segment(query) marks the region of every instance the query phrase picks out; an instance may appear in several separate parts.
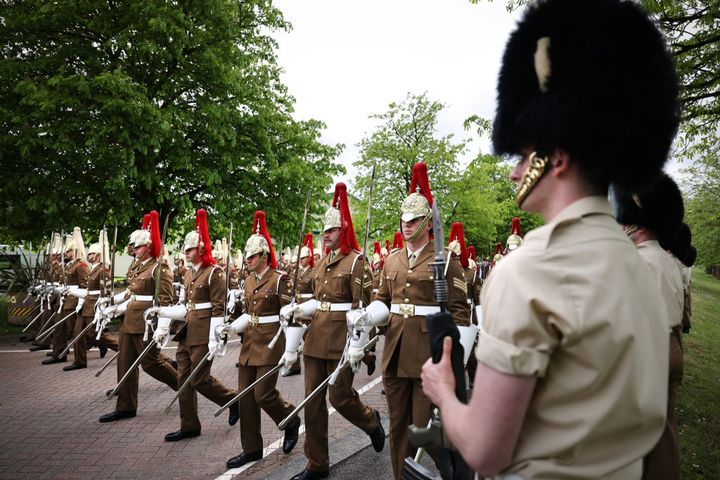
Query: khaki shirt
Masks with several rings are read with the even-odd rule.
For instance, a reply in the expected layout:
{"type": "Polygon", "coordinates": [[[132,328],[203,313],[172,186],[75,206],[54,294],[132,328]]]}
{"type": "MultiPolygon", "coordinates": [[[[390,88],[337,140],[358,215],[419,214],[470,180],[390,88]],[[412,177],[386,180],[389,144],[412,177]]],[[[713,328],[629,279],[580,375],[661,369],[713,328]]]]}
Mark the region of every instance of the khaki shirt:
{"type": "Polygon", "coordinates": [[[666,310],[669,314],[669,330],[681,323],[684,303],[684,295],[681,271],[673,257],[662,248],[657,240],[650,240],[637,245],[638,252],[643,259],[647,262],[653,272],[654,280],[654,284],[659,288],[666,310]]]}
{"type": "MultiPolygon", "coordinates": [[[[80,288],[87,288],[87,283],[90,270],[89,265],[84,260],[76,259],[66,265],[65,277],[66,285],[75,285],[80,288]]],[[[67,312],[73,310],[78,306],[79,298],[71,295],[67,295],[64,300],[62,308],[64,312],[67,312]]]]}
{"type": "MultiPolygon", "coordinates": [[[[366,306],[371,296],[371,281],[369,268],[366,263],[364,276],[362,273],[362,257],[359,253],[351,252],[347,256],[339,252],[330,261],[330,255],[323,256],[316,264],[312,282],[314,298],[320,302],[335,303],[351,303],[353,309],[358,308],[361,291],[361,275],[365,280],[363,292],[363,302],[366,306]]],[[[337,360],[341,358],[347,337],[347,324],[346,317],[347,311],[324,311],[317,309],[313,314],[303,348],[303,355],[328,360],[337,360]]]]}
{"type": "MultiPolygon", "coordinates": [[[[290,303],[291,299],[290,294],[292,283],[285,272],[269,268],[259,280],[253,272],[244,281],[245,296],[244,312],[257,317],[278,316],[281,307],[290,303]]],[[[277,365],[285,349],[285,336],[281,334],[273,349],[269,349],[268,346],[280,327],[279,318],[271,323],[256,323],[251,322],[243,333],[242,347],[239,356],[240,365],[259,366],[277,365]]]]}
{"type": "Polygon", "coordinates": [[[527,479],[602,478],[624,468],[632,469],[632,475],[621,473],[618,478],[639,478],[642,458],[656,443],[663,429],[667,407],[668,367],[667,313],[647,264],[615,221],[611,207],[605,197],[585,197],[565,208],[550,223],[528,233],[523,244],[496,266],[486,281],[482,293],[484,324],[476,350],[478,361],[499,372],[511,375],[537,377],[537,383],[527,411],[509,470],[527,479]]]}
{"type": "MultiPolygon", "coordinates": [[[[430,264],[434,259],[433,241],[429,241],[420,252],[413,267],[409,267],[407,247],[390,254],[386,259],[376,299],[383,302],[390,308],[392,304],[409,304],[419,306],[438,306],[434,299],[434,270],[430,264]]],[[[431,355],[426,315],[405,315],[398,313],[390,313],[386,333],[386,338],[382,362],[383,374],[394,364],[394,371],[388,372],[396,377],[411,378],[419,378],[422,365],[431,355]],[[395,356],[399,356],[397,362],[390,362],[395,356]]],[[[448,286],[448,301],[446,307],[457,325],[469,325],[469,307],[467,301],[467,288],[459,260],[453,259],[449,263],[446,279],[448,286]]]]}
{"type": "MultiPolygon", "coordinates": [[[[155,284],[154,273],[158,266],[157,259],[151,258],[144,264],[139,261],[134,269],[128,285],[128,294],[125,299],[131,299],[133,295],[153,296],[155,292],[155,284]]],[[[131,334],[142,334],[145,330],[145,322],[143,316],[144,311],[153,306],[152,300],[146,301],[133,300],[128,304],[124,319],[120,328],[120,333],[131,334]]],[[[173,293],[172,280],[172,273],[167,265],[162,263],[160,275],[159,306],[168,306],[172,304],[173,293]]]]}
{"type": "Polygon", "coordinates": [[[225,275],[222,269],[216,265],[202,266],[198,269],[188,268],[183,281],[186,294],[186,304],[187,310],[186,321],[172,340],[181,341],[188,346],[195,346],[207,344],[209,340],[210,317],[223,317],[225,306],[225,275]],[[192,306],[205,303],[211,303],[211,308],[196,309],[192,306]]]}

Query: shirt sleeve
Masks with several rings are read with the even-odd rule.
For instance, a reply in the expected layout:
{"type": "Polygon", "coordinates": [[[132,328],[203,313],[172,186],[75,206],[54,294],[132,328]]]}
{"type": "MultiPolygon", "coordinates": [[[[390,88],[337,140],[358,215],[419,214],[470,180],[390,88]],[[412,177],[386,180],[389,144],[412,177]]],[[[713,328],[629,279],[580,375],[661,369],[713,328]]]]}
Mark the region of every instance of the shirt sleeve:
{"type": "Polygon", "coordinates": [[[226,293],[225,291],[226,281],[225,272],[219,268],[211,267],[215,270],[210,274],[209,295],[212,306],[212,310],[211,317],[223,317],[225,310],[226,293]]]}
{"type": "Polygon", "coordinates": [[[507,258],[495,268],[486,281],[482,291],[483,328],[480,334],[475,354],[478,361],[499,372],[511,375],[544,377],[550,357],[560,340],[560,331],[556,326],[567,322],[559,318],[566,315],[558,283],[549,277],[550,273],[529,261],[522,262],[518,252],[513,252],[514,258],[507,258]]]}
{"type": "Polygon", "coordinates": [[[454,323],[457,325],[465,326],[469,325],[470,313],[467,301],[467,286],[462,268],[458,260],[453,259],[449,261],[446,279],[448,286],[448,296],[447,309],[452,314],[454,323]]]}

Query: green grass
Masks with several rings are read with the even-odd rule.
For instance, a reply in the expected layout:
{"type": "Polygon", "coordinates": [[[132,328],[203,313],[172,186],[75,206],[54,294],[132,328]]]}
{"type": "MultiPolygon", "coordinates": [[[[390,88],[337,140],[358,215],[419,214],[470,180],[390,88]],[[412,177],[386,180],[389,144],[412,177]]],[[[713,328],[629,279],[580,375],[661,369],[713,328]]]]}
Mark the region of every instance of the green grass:
{"type": "Polygon", "coordinates": [[[683,383],[679,389],[677,406],[679,421],[682,472],[681,479],[701,479],[720,478],[720,281],[694,268],[691,291],[693,312],[691,333],[683,337],[685,368],[683,383]]]}

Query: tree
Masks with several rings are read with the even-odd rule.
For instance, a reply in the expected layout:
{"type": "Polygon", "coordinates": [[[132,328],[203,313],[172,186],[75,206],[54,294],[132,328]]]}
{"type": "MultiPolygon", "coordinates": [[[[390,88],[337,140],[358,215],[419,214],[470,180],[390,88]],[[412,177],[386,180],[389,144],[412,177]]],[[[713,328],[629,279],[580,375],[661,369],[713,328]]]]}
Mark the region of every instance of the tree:
{"type": "MultiPolygon", "coordinates": [[[[370,239],[390,239],[399,228],[399,207],[409,191],[413,165],[420,160],[427,162],[431,188],[440,208],[446,234],[454,221],[463,221],[467,243],[476,245],[479,253],[488,252],[496,240],[504,243],[508,235],[512,216],[521,216],[525,229],[542,224],[537,217],[522,213],[516,206],[514,200],[515,187],[509,180],[510,167],[499,158],[481,153],[463,170],[457,158],[465,151],[465,142],[453,143],[452,135],[437,137],[437,114],[444,108],[442,103],[428,99],[427,94],[418,95],[408,94],[403,102],[390,104],[387,112],[370,117],[383,121],[369,137],[360,142],[361,157],[355,164],[359,172],[353,191],[358,199],[355,203],[355,226],[363,225],[367,208],[367,196],[372,167],[376,166],[370,234],[370,239]]],[[[487,134],[488,121],[472,117],[465,122],[466,129],[478,124],[478,135],[487,134]]]]}
{"type": "Polygon", "coordinates": [[[277,236],[296,234],[307,190],[319,197],[343,167],[332,162],[343,146],[320,143],[323,124],[315,120],[300,122],[292,118],[294,100],[279,79],[274,40],[268,35],[274,30],[291,28],[268,0],[196,2],[168,2],[157,0],[38,2],[7,1],[0,6],[2,58],[0,64],[0,159],[5,178],[13,178],[0,190],[0,237],[4,240],[38,240],[54,229],[79,225],[92,229],[117,222],[124,235],[139,225],[142,213],[154,208],[176,220],[172,228],[178,233],[191,229],[195,208],[208,208],[212,236],[224,234],[233,220],[236,239],[248,237],[254,209],[266,209],[271,232],[277,236]]]}

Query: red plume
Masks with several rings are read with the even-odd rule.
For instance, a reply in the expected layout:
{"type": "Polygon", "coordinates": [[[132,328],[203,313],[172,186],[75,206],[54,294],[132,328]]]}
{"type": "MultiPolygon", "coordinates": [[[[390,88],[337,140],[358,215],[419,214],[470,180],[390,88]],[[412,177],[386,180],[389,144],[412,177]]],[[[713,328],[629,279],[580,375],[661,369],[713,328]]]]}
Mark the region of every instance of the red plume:
{"type": "Polygon", "coordinates": [[[511,234],[516,234],[522,237],[522,233],[520,223],[520,218],[516,217],[513,217],[511,223],[511,234]]]}
{"type": "Polygon", "coordinates": [[[212,243],[209,235],[209,231],[207,213],[205,209],[198,209],[196,213],[195,228],[200,238],[202,257],[202,263],[205,267],[216,264],[216,261],[213,256],[212,247],[212,243]]]}
{"type": "Polygon", "coordinates": [[[276,269],[277,267],[277,262],[273,246],[271,240],[271,238],[266,225],[266,219],[265,212],[257,210],[259,211],[255,211],[253,222],[253,234],[258,233],[264,237],[268,244],[270,252],[269,264],[271,268],[276,269]]]}
{"type": "Polygon", "coordinates": [[[473,261],[476,261],[477,257],[476,248],[474,245],[472,245],[468,247],[468,253],[470,257],[473,261]]]}
{"type": "Polygon", "coordinates": [[[465,242],[463,223],[459,222],[453,222],[448,242],[455,240],[459,242],[461,252],[459,257],[461,265],[465,268],[469,266],[468,253],[465,242]]]}
{"type": "Polygon", "coordinates": [[[432,193],[430,189],[427,168],[427,164],[423,162],[419,162],[414,165],[413,170],[409,193],[413,193],[419,190],[419,193],[423,195],[427,200],[430,207],[432,207],[433,201],[432,193]]]}
{"type": "Polygon", "coordinates": [[[340,211],[341,226],[341,230],[337,245],[345,256],[353,250],[359,253],[360,250],[355,233],[349,208],[347,192],[347,187],[342,181],[336,184],[332,206],[340,211]]]}
{"type": "Polygon", "coordinates": [[[379,241],[375,241],[374,243],[373,254],[378,254],[380,258],[380,266],[379,268],[381,271],[384,265],[384,258],[382,254],[381,247],[381,245],[379,241]]]}
{"type": "Polygon", "coordinates": [[[150,231],[151,244],[151,248],[152,256],[156,258],[160,258],[162,254],[162,248],[163,248],[159,225],[159,216],[157,211],[151,210],[149,217],[149,223],[148,227],[150,231]]]}
{"type": "Polygon", "coordinates": [[[497,242],[496,245],[495,251],[495,255],[499,253],[499,254],[503,254],[504,248],[503,250],[503,245],[499,242],[497,242]]]}
{"type": "Polygon", "coordinates": [[[385,248],[387,253],[389,253],[391,250],[390,241],[386,239],[385,242],[385,248]]]}
{"type": "Polygon", "coordinates": [[[306,233],[303,244],[305,246],[309,249],[309,264],[313,269],[315,266],[313,238],[312,233],[306,233]]]}
{"type": "Polygon", "coordinates": [[[150,219],[151,215],[149,214],[144,214],[143,217],[141,229],[143,230],[147,230],[149,226],[150,223],[150,219]]]}
{"type": "Polygon", "coordinates": [[[395,232],[392,247],[393,250],[398,249],[402,249],[404,246],[403,237],[401,232],[395,232]]]}

